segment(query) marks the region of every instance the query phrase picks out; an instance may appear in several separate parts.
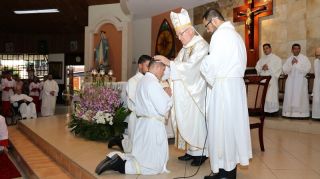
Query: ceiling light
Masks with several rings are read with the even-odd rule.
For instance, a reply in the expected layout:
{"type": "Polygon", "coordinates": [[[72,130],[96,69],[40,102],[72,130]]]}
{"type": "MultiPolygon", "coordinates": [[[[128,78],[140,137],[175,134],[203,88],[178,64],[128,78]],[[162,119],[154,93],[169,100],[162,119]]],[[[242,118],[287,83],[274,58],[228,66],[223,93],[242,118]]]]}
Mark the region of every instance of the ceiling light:
{"type": "Polygon", "coordinates": [[[37,10],[17,10],[13,12],[16,14],[33,14],[48,13],[57,13],[60,11],[57,9],[39,9],[37,10]]]}

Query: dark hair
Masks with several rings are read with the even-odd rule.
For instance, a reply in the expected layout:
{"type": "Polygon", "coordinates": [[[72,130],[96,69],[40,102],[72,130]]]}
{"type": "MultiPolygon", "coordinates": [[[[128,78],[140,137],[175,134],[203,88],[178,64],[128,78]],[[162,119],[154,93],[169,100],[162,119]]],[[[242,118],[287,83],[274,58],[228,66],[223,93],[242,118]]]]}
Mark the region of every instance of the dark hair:
{"type": "Polygon", "coordinates": [[[295,46],[301,48],[300,44],[296,43],[295,42],[292,46],[292,50],[294,46],[295,48],[295,46]]]}
{"type": "Polygon", "coordinates": [[[141,64],[147,61],[151,61],[152,57],[148,55],[141,55],[138,60],[138,64],[141,64]]]}
{"type": "Polygon", "coordinates": [[[263,44],[263,47],[268,46],[270,49],[271,47],[272,46],[268,43],[263,44]]]}
{"type": "Polygon", "coordinates": [[[213,18],[218,18],[220,20],[225,21],[224,17],[222,15],[217,9],[211,8],[207,10],[204,14],[202,18],[208,20],[208,21],[212,19],[213,18]]]}
{"type": "Polygon", "coordinates": [[[156,65],[156,64],[160,64],[164,66],[166,65],[164,64],[160,61],[152,59],[151,58],[149,65],[148,66],[149,68],[156,65]]]}

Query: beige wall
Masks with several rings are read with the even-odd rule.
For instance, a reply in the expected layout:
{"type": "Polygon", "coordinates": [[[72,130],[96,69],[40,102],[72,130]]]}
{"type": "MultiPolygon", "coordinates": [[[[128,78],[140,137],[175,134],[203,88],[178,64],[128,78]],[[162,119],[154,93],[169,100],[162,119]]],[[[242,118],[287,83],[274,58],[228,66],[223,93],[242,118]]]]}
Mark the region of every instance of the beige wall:
{"type": "MultiPolygon", "coordinates": [[[[260,18],[260,30],[259,34],[260,38],[260,56],[263,54],[261,46],[265,43],[270,43],[273,48],[273,52],[279,56],[284,60],[291,54],[291,45],[294,43],[298,43],[301,45],[302,49],[301,53],[308,56],[312,64],[314,59],[314,49],[320,46],[320,32],[319,28],[320,18],[320,0],[273,0],[273,15],[266,17],[260,18]]],[[[205,6],[218,6],[227,20],[232,20],[232,8],[245,4],[243,0],[219,0],[216,4],[212,3],[205,6]]],[[[244,22],[240,23],[235,23],[236,30],[244,37],[244,22]]],[[[204,30],[203,25],[199,24],[197,27],[202,34],[204,30]]]]}

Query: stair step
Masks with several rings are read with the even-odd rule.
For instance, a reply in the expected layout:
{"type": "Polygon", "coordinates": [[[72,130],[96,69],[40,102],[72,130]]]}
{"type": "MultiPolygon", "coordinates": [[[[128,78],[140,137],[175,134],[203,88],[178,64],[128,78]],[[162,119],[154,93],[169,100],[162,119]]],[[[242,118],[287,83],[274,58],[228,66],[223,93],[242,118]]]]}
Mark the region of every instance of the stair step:
{"type": "Polygon", "coordinates": [[[22,132],[18,130],[16,126],[11,126],[13,127],[9,127],[9,140],[13,147],[13,156],[26,172],[27,175],[31,178],[35,178],[48,179],[52,178],[67,179],[72,178],[70,174],[61,167],[53,160],[48,156],[31,141],[22,132]]]}

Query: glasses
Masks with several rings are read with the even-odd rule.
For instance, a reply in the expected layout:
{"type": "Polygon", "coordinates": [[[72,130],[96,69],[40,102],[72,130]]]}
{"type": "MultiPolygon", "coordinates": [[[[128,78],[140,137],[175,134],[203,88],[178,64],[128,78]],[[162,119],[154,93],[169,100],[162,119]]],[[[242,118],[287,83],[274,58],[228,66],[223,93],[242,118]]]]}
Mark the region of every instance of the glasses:
{"type": "Polygon", "coordinates": [[[181,32],[176,35],[176,38],[179,38],[180,36],[184,36],[182,35],[190,28],[185,29],[185,30],[181,32]]]}
{"type": "Polygon", "coordinates": [[[207,29],[208,25],[211,23],[211,19],[204,27],[207,29]]]}

